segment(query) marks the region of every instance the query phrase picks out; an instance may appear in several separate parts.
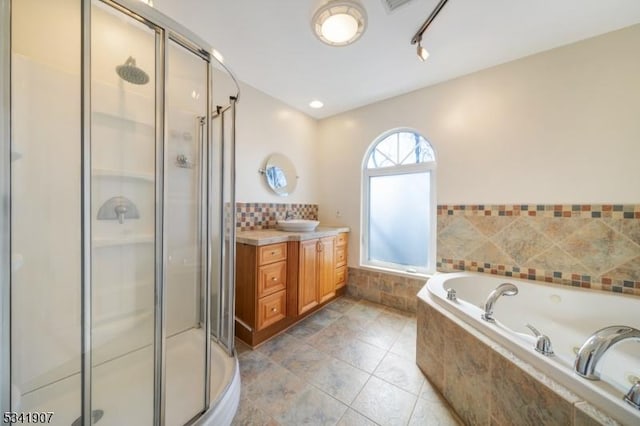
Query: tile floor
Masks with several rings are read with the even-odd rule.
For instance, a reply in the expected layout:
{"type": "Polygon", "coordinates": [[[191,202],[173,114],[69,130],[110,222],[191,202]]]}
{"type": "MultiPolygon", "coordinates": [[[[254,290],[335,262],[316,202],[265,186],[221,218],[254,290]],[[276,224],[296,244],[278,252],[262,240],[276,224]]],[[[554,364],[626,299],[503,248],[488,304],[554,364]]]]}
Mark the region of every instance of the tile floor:
{"type": "Polygon", "coordinates": [[[444,399],[435,391],[415,364],[416,321],[415,316],[363,300],[341,297],[287,331],[254,350],[238,341],[238,347],[242,387],[241,400],[233,425],[413,425],[457,425],[462,424],[444,399]]]}

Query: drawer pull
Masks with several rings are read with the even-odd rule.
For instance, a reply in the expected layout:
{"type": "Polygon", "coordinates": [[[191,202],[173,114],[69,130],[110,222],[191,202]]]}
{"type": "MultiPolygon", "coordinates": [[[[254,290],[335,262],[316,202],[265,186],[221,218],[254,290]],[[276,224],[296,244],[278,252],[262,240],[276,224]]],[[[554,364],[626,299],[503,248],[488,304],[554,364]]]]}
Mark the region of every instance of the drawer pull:
{"type": "Polygon", "coordinates": [[[271,280],[275,282],[276,280],[277,282],[277,278],[276,277],[272,277],[271,280]]]}
{"type": "Polygon", "coordinates": [[[277,307],[276,309],[275,307],[270,310],[273,312],[277,312],[277,307]]]}
{"type": "Polygon", "coordinates": [[[273,251],[272,250],[271,255],[275,255],[275,251],[273,251]]]}

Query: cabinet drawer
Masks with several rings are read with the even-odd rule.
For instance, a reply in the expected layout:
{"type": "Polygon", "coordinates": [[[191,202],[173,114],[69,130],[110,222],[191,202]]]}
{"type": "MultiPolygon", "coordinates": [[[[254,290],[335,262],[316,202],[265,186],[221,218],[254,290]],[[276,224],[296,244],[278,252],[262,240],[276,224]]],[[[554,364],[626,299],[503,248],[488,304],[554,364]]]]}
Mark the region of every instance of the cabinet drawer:
{"type": "Polygon", "coordinates": [[[335,282],[336,288],[340,288],[346,284],[347,274],[347,269],[346,265],[341,267],[337,268],[335,272],[335,282]]]}
{"type": "Polygon", "coordinates": [[[262,265],[285,260],[287,255],[287,243],[278,243],[259,247],[258,252],[258,264],[262,265]]]}
{"type": "Polygon", "coordinates": [[[346,233],[339,233],[336,238],[336,246],[340,246],[348,244],[347,243],[348,238],[348,234],[346,233]]]}
{"type": "Polygon", "coordinates": [[[258,299],[281,290],[285,290],[286,286],[286,261],[283,261],[259,267],[258,278],[258,299]]]}
{"type": "Polygon", "coordinates": [[[284,290],[259,299],[258,304],[258,314],[257,329],[260,330],[277,322],[286,317],[286,292],[284,290]]]}
{"type": "Polygon", "coordinates": [[[335,249],[335,262],[336,267],[338,267],[346,265],[347,255],[347,250],[346,246],[337,246],[335,249]]]}

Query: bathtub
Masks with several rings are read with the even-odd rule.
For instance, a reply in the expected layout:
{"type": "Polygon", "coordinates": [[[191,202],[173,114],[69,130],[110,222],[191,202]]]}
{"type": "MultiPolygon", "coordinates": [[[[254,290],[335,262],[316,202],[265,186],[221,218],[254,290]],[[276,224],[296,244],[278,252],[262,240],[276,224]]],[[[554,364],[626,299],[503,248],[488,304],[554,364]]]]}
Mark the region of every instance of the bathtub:
{"type": "Polygon", "coordinates": [[[624,341],[611,348],[601,360],[596,371],[601,373],[601,381],[586,380],[573,372],[573,365],[577,350],[593,332],[605,327],[615,325],[625,325],[640,329],[640,298],[590,290],[553,285],[484,274],[463,272],[437,274],[429,280],[426,287],[428,292],[423,289],[417,297],[427,297],[461,320],[585,400],[625,424],[640,424],[640,412],[624,401],[623,397],[640,376],[640,342],[631,340],[624,341]],[[485,299],[491,291],[504,282],[514,283],[519,289],[517,296],[500,296],[494,307],[495,324],[481,320],[485,299]],[[535,339],[525,324],[531,324],[540,331],[550,337],[555,355],[550,358],[535,351],[535,339]],[[452,301],[447,299],[447,289],[455,289],[458,300],[452,301]]]}

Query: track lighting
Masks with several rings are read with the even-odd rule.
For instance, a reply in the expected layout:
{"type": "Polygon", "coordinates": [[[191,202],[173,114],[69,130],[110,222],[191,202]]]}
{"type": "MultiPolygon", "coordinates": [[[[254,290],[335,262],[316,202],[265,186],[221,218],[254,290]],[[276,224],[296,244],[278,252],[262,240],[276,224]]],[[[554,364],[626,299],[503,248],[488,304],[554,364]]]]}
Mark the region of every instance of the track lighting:
{"type": "Polygon", "coordinates": [[[426,61],[429,55],[428,51],[423,47],[421,45],[422,37],[424,33],[435,18],[447,2],[449,0],[440,0],[436,6],[420,28],[415,34],[412,39],[410,44],[417,44],[417,54],[421,61],[426,61]]]}
{"type": "Polygon", "coordinates": [[[420,39],[417,43],[417,54],[421,61],[425,62],[429,55],[429,53],[425,48],[421,46],[421,41],[420,39]]]}

